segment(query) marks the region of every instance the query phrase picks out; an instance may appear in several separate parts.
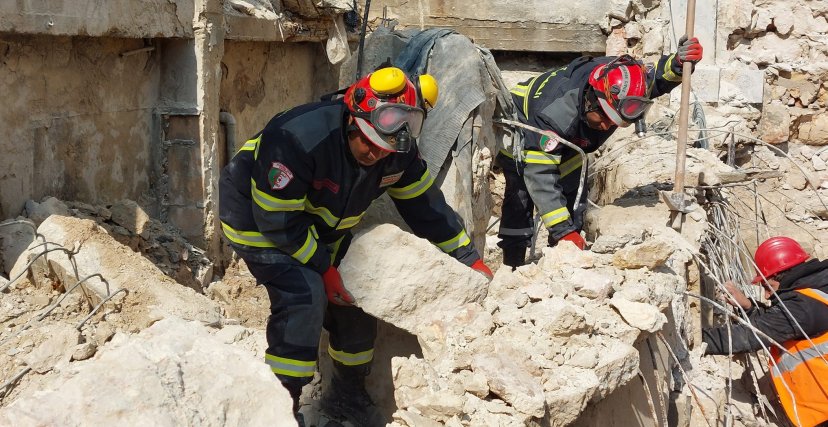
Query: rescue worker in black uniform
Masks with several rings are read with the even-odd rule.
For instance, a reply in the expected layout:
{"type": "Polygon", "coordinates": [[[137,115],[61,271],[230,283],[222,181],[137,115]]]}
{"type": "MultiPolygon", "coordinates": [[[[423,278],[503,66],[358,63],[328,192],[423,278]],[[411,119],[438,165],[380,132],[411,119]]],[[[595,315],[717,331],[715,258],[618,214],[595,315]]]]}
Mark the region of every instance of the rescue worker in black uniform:
{"type": "MultiPolygon", "coordinates": [[[[663,56],[654,68],[645,66],[629,56],[592,58],[580,57],[563,67],[548,71],[515,87],[511,92],[521,122],[543,130],[551,131],[562,138],[577,145],[586,153],[594,152],[611,136],[618,126],[627,126],[643,117],[653,98],[666,94],[681,83],[682,65],[686,60],[694,64],[702,59],[702,48],[697,39],[682,37],[677,53],[663,56]]],[[[537,206],[543,224],[549,231],[549,245],[554,246],[561,240],[569,240],[584,250],[585,242],[580,234],[588,191],[585,184],[577,209],[575,197],[579,187],[581,167],[585,167],[578,152],[550,138],[522,129],[522,160],[502,149],[495,159],[504,172],[506,183],[499,234],[504,263],[514,268],[525,263],[525,256],[534,232],[533,208],[537,206]]]]}
{"type": "Polygon", "coordinates": [[[225,235],[260,284],[266,286],[272,311],[268,321],[266,362],[292,396],[297,419],[302,423],[298,408],[301,388],[313,379],[322,327],[330,333],[329,353],[334,363],[333,379],[321,402],[327,414],[361,426],[385,425],[385,421],[366,393],[364,382],[371,366],[377,321],[355,305],[337,270],[351,240],[351,228],[357,225],[372,201],[387,192],[414,233],[434,243],[446,253],[491,278],[492,273],[479,256],[458,217],[445,200],[415,146],[427,109],[436,102],[438,88],[432,76],[419,76],[416,87],[399,68],[388,67],[376,71],[348,88],[343,98],[299,106],[275,116],[264,129],[244,145],[220,175],[220,217],[225,235]]]}
{"type": "Polygon", "coordinates": [[[726,301],[745,310],[750,324],[784,347],[788,352],[781,352],[766,338],[742,324],[703,328],[702,339],[707,345],[704,353],[718,355],[752,352],[766,348],[770,349],[769,371],[779,404],[793,425],[802,426],[814,426],[828,421],[828,261],[813,260],[795,240],[785,237],[771,237],[757,248],[754,259],[760,273],[754,278],[753,283],[762,285],[770,306],[757,306],[731,282],[724,283],[731,296],[726,301]]]}

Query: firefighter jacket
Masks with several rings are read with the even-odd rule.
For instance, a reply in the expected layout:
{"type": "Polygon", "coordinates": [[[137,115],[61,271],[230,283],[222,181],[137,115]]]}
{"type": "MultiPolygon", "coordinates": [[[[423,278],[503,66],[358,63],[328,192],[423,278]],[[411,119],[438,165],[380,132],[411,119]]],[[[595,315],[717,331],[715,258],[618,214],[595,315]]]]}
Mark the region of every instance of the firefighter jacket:
{"type": "MultiPolygon", "coordinates": [[[[585,92],[588,86],[589,75],[596,66],[612,61],[615,57],[580,57],[563,67],[545,72],[534,78],[517,85],[511,92],[521,122],[543,130],[550,130],[562,138],[576,144],[586,153],[595,152],[612,134],[616,128],[602,131],[589,128],[584,118],[585,104],[585,92]]],[[[561,237],[576,230],[571,214],[568,210],[564,193],[575,193],[580,180],[572,179],[562,182],[562,178],[573,173],[581,173],[582,159],[576,151],[562,144],[558,145],[547,137],[530,131],[523,131],[523,155],[525,163],[524,177],[533,202],[537,206],[541,219],[550,232],[550,238],[556,241],[561,237]],[[562,185],[575,186],[575,188],[563,188],[562,185]]],[[[648,66],[647,79],[650,99],[667,93],[681,83],[681,68],[674,65],[673,55],[662,56],[655,67],[648,66]]],[[[511,153],[501,152],[511,158],[511,153]]]]}
{"type": "Polygon", "coordinates": [[[341,99],[303,105],[275,116],[262,131],[246,143],[223,170],[220,179],[219,213],[224,233],[234,249],[246,259],[266,263],[285,253],[321,274],[341,259],[351,238],[350,230],[359,223],[372,201],[387,191],[404,220],[418,236],[427,239],[466,265],[472,265],[479,257],[456,214],[448,205],[416,149],[406,153],[393,153],[370,167],[359,166],[351,153],[346,136],[347,109],[341,99]]]}
{"type": "MultiPolygon", "coordinates": [[[[791,421],[798,425],[812,426],[828,419],[828,361],[828,316],[828,261],[809,260],[784,272],[777,293],[782,302],[774,300],[769,308],[753,307],[747,313],[751,324],[787,349],[788,354],[772,346],[766,338],[759,336],[759,340],[745,325],[731,325],[732,353],[740,353],[761,350],[763,345],[771,350],[772,361],[770,367],[773,382],[781,403],[791,421]]],[[[702,338],[707,345],[706,354],[728,354],[728,327],[703,328],[702,338]]]]}
{"type": "MultiPolygon", "coordinates": [[[[828,261],[811,260],[793,267],[783,274],[783,280],[777,293],[790,315],[785,311],[778,299],[772,298],[770,307],[752,307],[748,312],[748,319],[752,325],[779,343],[803,338],[802,331],[796,326],[795,320],[810,337],[818,336],[828,330],[828,308],[823,303],[794,290],[806,288],[828,293],[828,261]]],[[[732,353],[740,353],[756,351],[763,348],[752,331],[743,325],[731,325],[732,353]]],[[[728,354],[728,327],[703,328],[702,335],[703,340],[707,345],[706,354],[728,354]]],[[[765,346],[770,344],[761,336],[765,346]]]]}

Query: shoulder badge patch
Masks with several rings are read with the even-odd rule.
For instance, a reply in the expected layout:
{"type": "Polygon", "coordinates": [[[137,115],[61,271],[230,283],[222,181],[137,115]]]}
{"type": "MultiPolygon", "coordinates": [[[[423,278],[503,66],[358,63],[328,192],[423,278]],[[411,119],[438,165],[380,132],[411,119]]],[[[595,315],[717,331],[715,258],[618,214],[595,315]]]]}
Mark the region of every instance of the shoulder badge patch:
{"type": "Polygon", "coordinates": [[[553,139],[546,135],[543,135],[540,140],[539,144],[542,150],[550,154],[559,144],[557,140],[553,139]]]}
{"type": "Polygon", "coordinates": [[[380,182],[380,187],[386,187],[392,185],[400,180],[400,179],[404,172],[400,172],[395,174],[384,176],[383,176],[380,182]]]}
{"type": "Polygon", "coordinates": [[[268,182],[270,185],[272,190],[281,190],[287,186],[294,176],[293,174],[287,166],[279,162],[272,162],[271,168],[268,173],[268,182]]]}

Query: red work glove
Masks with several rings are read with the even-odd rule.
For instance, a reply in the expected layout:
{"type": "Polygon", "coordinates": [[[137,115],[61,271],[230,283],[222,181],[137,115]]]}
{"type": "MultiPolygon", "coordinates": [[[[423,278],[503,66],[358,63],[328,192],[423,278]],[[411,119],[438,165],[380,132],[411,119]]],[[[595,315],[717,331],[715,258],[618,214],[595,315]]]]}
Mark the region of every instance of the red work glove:
{"type": "Polygon", "coordinates": [[[575,244],[579,249],[584,250],[586,242],[581,236],[579,232],[573,231],[564,236],[559,239],[559,241],[569,241],[575,244]]]}
{"type": "Polygon", "coordinates": [[[350,305],[354,303],[355,299],[344,286],[340,275],[338,271],[334,266],[330,266],[322,275],[324,285],[328,300],[332,303],[339,305],[350,305]]]}
{"type": "Polygon", "coordinates": [[[694,64],[699,62],[703,56],[703,49],[697,38],[695,37],[688,39],[686,34],[679,39],[678,45],[678,49],[674,57],[678,66],[682,66],[684,62],[688,61],[694,64]]]}
{"type": "Polygon", "coordinates": [[[493,278],[493,274],[489,267],[481,260],[483,259],[479,259],[473,263],[470,268],[477,271],[481,273],[485,276],[490,280],[493,278]]]}

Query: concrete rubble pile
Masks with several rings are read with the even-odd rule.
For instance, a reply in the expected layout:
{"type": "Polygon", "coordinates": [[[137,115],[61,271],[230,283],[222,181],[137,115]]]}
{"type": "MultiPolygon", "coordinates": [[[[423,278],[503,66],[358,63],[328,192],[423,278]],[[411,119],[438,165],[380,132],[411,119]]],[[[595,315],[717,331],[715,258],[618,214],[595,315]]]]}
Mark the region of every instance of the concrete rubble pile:
{"type": "Polygon", "coordinates": [[[191,244],[173,227],[150,217],[135,201],[123,200],[107,206],[93,206],[85,203],[59,200],[53,197],[48,197],[39,202],[28,200],[21,220],[29,219],[31,225],[22,223],[0,228],[0,250],[4,255],[4,271],[8,273],[18,257],[29,243],[35,240],[34,229],[52,214],[93,220],[116,240],[133,250],[141,253],[165,274],[182,284],[200,292],[213,280],[213,264],[205,255],[203,250],[191,244]]]}
{"type": "Polygon", "coordinates": [[[424,357],[394,358],[392,372],[398,411],[394,414],[396,425],[524,425],[530,421],[563,425],[573,422],[589,402],[601,399],[637,375],[639,356],[633,344],[645,334],[659,330],[668,321],[662,311],[667,310],[677,291],[686,285],[674,271],[684,271],[687,256],[670,242],[679,237],[662,228],[638,245],[629,246],[625,258],[580,251],[570,244],[544,249],[540,261],[512,272],[501,267],[485,293],[485,285],[474,273],[453,261],[425,242],[413,239],[392,225],[380,225],[355,239],[341,272],[346,283],[354,283],[354,294],[365,310],[416,335],[424,357]],[[402,242],[404,257],[365,257],[374,248],[389,248],[402,242]],[[431,265],[416,272],[411,266],[423,260],[440,260],[438,265],[431,265]],[[358,280],[362,271],[371,271],[370,280],[358,280]]]}
{"type": "MultiPolygon", "coordinates": [[[[416,336],[423,355],[392,359],[396,425],[461,425],[486,425],[494,420],[503,425],[522,425],[530,420],[546,420],[557,426],[572,423],[587,404],[609,394],[636,374],[640,357],[633,345],[643,336],[662,327],[676,291],[685,287],[681,275],[689,258],[674,245],[679,237],[661,226],[638,234],[638,241],[628,236],[604,237],[626,247],[615,255],[579,251],[568,245],[544,250],[540,262],[512,272],[502,268],[487,288],[485,278],[441,253],[437,248],[391,225],[380,225],[357,237],[342,267],[342,275],[365,311],[416,336]],[[377,247],[396,256],[371,258],[377,247]]],[[[215,301],[173,281],[142,255],[120,243],[93,220],[51,214],[38,228],[39,236],[77,252],[70,257],[60,250],[37,258],[25,278],[0,295],[5,312],[0,357],[3,379],[27,370],[4,399],[3,415],[11,424],[37,422],[62,424],[81,415],[91,424],[113,419],[128,405],[137,417],[209,425],[214,419],[258,420],[289,414],[289,401],[260,359],[264,349],[263,320],[268,305],[244,269],[207,288],[215,301]],[[82,406],[80,399],[68,399],[34,415],[31,411],[34,402],[57,400],[59,395],[77,395],[80,389],[101,395],[96,412],[82,406]],[[284,397],[282,412],[241,413],[238,406],[265,397],[271,406],[276,395],[284,397]],[[137,407],[129,405],[136,395],[160,394],[157,399],[137,407]],[[82,291],[65,292],[81,277],[101,273],[85,282],[82,291]],[[113,296],[79,328],[92,307],[113,296]],[[256,311],[242,323],[228,315],[256,311]],[[236,381],[225,384],[220,372],[231,372],[236,381]],[[121,394],[112,391],[115,386],[130,390],[121,394]],[[111,366],[126,360],[129,368],[111,366]]],[[[34,242],[11,270],[15,277],[39,251],[34,242]]]]}
{"type": "MultiPolygon", "coordinates": [[[[697,279],[690,263],[706,219],[702,211],[689,215],[683,236],[663,225],[669,214],[656,192],[670,174],[668,139],[643,146],[626,144],[623,137],[614,147],[599,155],[597,165],[616,179],[596,179],[596,193],[616,202],[588,212],[588,235],[593,242],[591,251],[580,251],[568,244],[539,250],[540,259],[513,272],[501,267],[491,283],[426,242],[388,224],[364,229],[353,243],[340,271],[362,309],[417,338],[418,350],[392,359],[386,375],[393,384],[390,414],[397,426],[572,424],[586,408],[620,390],[640,373],[640,342],[660,330],[686,358],[683,342],[690,333],[684,299],[679,293],[697,279]]],[[[26,276],[0,296],[5,312],[0,347],[0,371],[5,379],[24,372],[4,398],[2,414],[11,422],[30,422],[32,403],[84,388],[90,376],[154,395],[159,384],[184,383],[143,407],[135,408],[136,414],[186,424],[208,424],[215,419],[265,419],[290,416],[289,401],[262,362],[268,297],[240,263],[233,266],[221,280],[209,284],[201,294],[175,281],[152,261],[146,232],[153,222],[116,222],[115,208],[108,221],[104,210],[49,199],[28,211],[42,239],[69,249],[75,254],[54,251],[35,260],[28,273],[23,270],[41,249],[38,239],[16,260],[9,277],[26,276]],[[193,396],[215,395],[212,383],[200,381],[228,370],[244,381],[227,382],[211,406],[215,413],[196,411],[207,403],[193,396]],[[237,406],[264,399],[270,405],[275,395],[286,398],[274,412],[241,415],[237,406]],[[125,357],[133,357],[137,379],[107,365],[125,357]],[[198,354],[209,354],[219,362],[200,364],[198,354]],[[93,277],[69,293],[79,279],[97,273],[104,277],[93,277]],[[88,321],[89,310],[106,300],[88,321]],[[41,217],[34,213],[51,206],[41,217]]],[[[98,413],[81,408],[79,401],[68,399],[55,410],[38,413],[38,422],[61,424],[82,410],[90,423],[106,422],[133,398],[101,386],[106,402],[98,413]]],[[[721,182],[734,172],[709,153],[690,150],[690,183],[721,182]]],[[[486,254],[490,263],[497,265],[496,251],[486,254]]]]}
{"type": "Polygon", "coordinates": [[[11,272],[12,277],[23,276],[1,294],[0,374],[14,385],[2,395],[1,425],[94,425],[147,420],[164,425],[213,425],[262,423],[292,425],[291,400],[261,360],[264,332],[247,328],[226,317],[219,303],[172,280],[141,254],[118,242],[107,230],[91,220],[52,214],[37,228],[38,236],[54,247],[70,248],[71,254],[58,250],[39,256],[44,246],[37,240],[21,255],[11,272]],[[268,396],[268,405],[248,405],[259,396],[268,396]],[[86,278],[78,287],[78,278],[86,278]]]}

